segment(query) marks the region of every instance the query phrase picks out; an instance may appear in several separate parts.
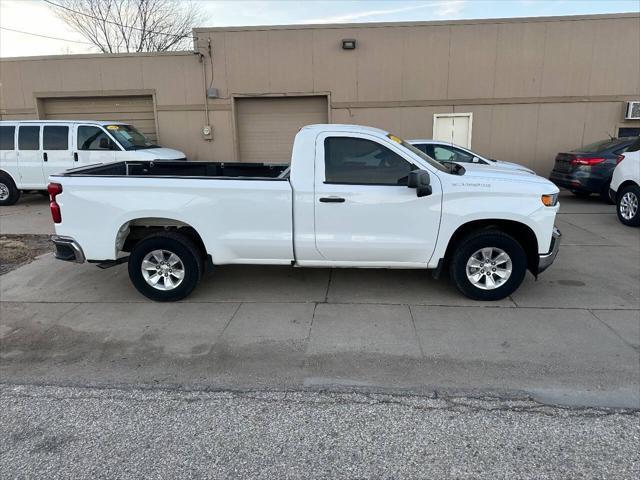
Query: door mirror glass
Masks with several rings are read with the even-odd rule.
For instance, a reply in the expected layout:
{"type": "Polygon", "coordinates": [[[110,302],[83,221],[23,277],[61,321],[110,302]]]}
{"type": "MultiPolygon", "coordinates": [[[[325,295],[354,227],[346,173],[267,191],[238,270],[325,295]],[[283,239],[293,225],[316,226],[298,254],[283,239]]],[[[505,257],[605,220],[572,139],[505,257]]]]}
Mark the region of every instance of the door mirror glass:
{"type": "Polygon", "coordinates": [[[104,137],[101,137],[100,140],[99,144],[99,148],[102,149],[110,150],[111,148],[111,143],[108,138],[104,137]]]}
{"type": "Polygon", "coordinates": [[[429,173],[423,170],[417,169],[409,172],[408,183],[408,188],[415,188],[418,197],[421,197],[429,195],[432,193],[432,189],[430,185],[430,178],[429,173]]]}

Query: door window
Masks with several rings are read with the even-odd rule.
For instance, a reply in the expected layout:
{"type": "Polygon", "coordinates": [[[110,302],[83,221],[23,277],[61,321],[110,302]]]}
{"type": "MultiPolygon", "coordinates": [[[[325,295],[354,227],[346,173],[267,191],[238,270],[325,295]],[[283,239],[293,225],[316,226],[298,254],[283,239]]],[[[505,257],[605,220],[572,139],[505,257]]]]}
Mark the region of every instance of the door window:
{"type": "Polygon", "coordinates": [[[78,150],[118,150],[114,143],[105,132],[105,131],[98,127],[92,126],[79,126],[77,133],[77,146],[78,150]]]}
{"type": "Polygon", "coordinates": [[[43,126],[43,150],[69,150],[69,145],[68,139],[69,133],[69,127],[65,126],[43,126]]]}
{"type": "Polygon", "coordinates": [[[15,146],[14,138],[15,132],[15,126],[0,126],[0,150],[14,150],[15,146]]]}
{"type": "Polygon", "coordinates": [[[409,172],[416,168],[402,157],[386,147],[376,142],[366,139],[346,137],[329,137],[324,140],[325,156],[325,183],[376,185],[407,185],[409,172]]]}
{"type": "Polygon", "coordinates": [[[40,126],[20,126],[18,136],[18,144],[19,150],[39,150],[40,148],[39,136],[40,132],[40,126]]]}
{"type": "Polygon", "coordinates": [[[468,163],[473,161],[474,156],[468,153],[458,149],[450,147],[439,145],[434,145],[434,157],[437,161],[442,162],[461,162],[468,163]]]}

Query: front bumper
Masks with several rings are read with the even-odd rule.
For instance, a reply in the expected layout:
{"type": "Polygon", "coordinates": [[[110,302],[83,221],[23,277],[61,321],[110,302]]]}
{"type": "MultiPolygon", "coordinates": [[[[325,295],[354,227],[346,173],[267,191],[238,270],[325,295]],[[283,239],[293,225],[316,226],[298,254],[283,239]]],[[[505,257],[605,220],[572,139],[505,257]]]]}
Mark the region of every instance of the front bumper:
{"type": "Polygon", "coordinates": [[[55,257],[60,260],[80,263],[84,263],[86,259],[83,251],[79,244],[71,237],[52,235],[51,240],[55,246],[55,257]]]}
{"type": "Polygon", "coordinates": [[[554,261],[558,253],[561,239],[562,235],[560,231],[557,227],[553,227],[551,245],[549,253],[539,255],[537,274],[541,273],[547,269],[554,261]]]}

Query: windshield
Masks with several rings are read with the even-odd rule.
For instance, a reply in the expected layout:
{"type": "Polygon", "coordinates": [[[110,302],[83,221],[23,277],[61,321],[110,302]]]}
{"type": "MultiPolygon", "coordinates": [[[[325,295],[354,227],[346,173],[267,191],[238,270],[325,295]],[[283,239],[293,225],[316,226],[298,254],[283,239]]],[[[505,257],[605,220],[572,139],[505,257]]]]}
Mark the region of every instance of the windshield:
{"type": "Polygon", "coordinates": [[[389,133],[387,136],[390,139],[401,145],[417,155],[422,159],[438,170],[447,173],[451,173],[451,169],[445,166],[433,159],[425,153],[411,144],[400,138],[395,135],[389,133]]]}
{"type": "Polygon", "coordinates": [[[120,143],[125,150],[133,150],[153,148],[158,148],[158,146],[152,143],[140,132],[134,127],[130,125],[118,124],[108,125],[106,127],[110,134],[114,136],[116,140],[120,143]]]}

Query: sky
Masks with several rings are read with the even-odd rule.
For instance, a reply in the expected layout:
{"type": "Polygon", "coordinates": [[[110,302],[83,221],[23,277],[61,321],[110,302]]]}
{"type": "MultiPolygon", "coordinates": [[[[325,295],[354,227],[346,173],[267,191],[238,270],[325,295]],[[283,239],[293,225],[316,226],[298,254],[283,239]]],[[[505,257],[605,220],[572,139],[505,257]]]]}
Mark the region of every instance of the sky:
{"type": "MultiPolygon", "coordinates": [[[[290,0],[266,1],[193,0],[202,10],[205,20],[201,26],[213,27],[245,25],[264,25],[417,21],[542,16],[594,14],[640,11],[640,0],[420,0],[406,1],[401,0],[311,1],[290,0]]],[[[47,4],[40,0],[0,0],[0,57],[71,54],[97,52],[96,48],[85,43],[85,39],[52,14],[47,4]],[[5,29],[18,30],[66,40],[39,37],[11,31],[5,29]]]]}

